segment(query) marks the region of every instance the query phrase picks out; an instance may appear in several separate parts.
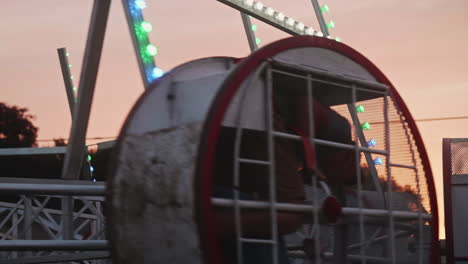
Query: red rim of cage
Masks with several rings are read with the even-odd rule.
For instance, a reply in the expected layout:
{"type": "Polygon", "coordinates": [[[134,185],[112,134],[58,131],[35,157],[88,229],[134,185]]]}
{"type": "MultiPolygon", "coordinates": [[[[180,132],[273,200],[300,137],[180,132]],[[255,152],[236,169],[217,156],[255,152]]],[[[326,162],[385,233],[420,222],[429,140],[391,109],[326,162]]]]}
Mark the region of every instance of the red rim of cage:
{"type": "Polygon", "coordinates": [[[225,81],[214,99],[206,118],[201,136],[197,158],[194,183],[195,192],[195,213],[199,232],[201,248],[203,252],[205,263],[212,264],[222,263],[219,247],[214,227],[214,216],[211,203],[212,173],[216,143],[223,118],[231,101],[244,81],[261,63],[283,51],[296,48],[313,47],[328,49],[346,56],[363,67],[380,82],[388,86],[391,95],[405,117],[419,153],[425,174],[428,188],[432,215],[432,225],[431,262],[435,264],[440,263],[440,250],[438,236],[438,218],[437,203],[434,183],[429,161],[422,139],[412,115],[401,97],[388,79],[374,64],[361,54],[345,44],[325,38],[306,36],[299,36],[284,39],[274,42],[260,49],[251,55],[241,60],[236,68],[225,81]]]}

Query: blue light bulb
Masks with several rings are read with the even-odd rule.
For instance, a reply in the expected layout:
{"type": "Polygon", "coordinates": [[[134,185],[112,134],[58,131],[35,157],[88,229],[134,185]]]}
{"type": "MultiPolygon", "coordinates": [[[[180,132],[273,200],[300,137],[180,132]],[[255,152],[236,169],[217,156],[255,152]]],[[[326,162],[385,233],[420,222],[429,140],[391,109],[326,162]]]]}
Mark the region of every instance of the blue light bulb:
{"type": "Polygon", "coordinates": [[[376,147],[376,143],[377,144],[375,140],[376,139],[371,139],[367,142],[367,146],[370,147],[376,147]]]}
{"type": "Polygon", "coordinates": [[[374,159],[374,164],[377,165],[382,165],[383,163],[383,161],[381,157],[376,157],[378,158],[374,159]]]}
{"type": "Polygon", "coordinates": [[[94,167],[92,166],[90,166],[90,171],[93,172],[94,172],[94,167]]]}
{"type": "Polygon", "coordinates": [[[96,179],[93,179],[93,182],[96,182],[96,179]]]}
{"type": "Polygon", "coordinates": [[[152,75],[154,79],[156,79],[162,77],[164,75],[164,71],[162,69],[155,67],[153,70],[152,75]]]}

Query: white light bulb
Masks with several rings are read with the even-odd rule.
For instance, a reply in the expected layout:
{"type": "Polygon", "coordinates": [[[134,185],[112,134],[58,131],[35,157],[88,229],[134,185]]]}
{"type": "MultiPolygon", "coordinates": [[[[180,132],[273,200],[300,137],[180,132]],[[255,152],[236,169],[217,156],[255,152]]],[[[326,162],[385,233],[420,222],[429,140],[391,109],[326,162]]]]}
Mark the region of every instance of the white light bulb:
{"type": "Polygon", "coordinates": [[[275,11],[274,10],[273,8],[269,7],[265,9],[265,14],[269,16],[273,16],[275,11]]]}
{"type": "Polygon", "coordinates": [[[277,13],[275,18],[279,21],[282,22],[283,22],[285,18],[284,14],[280,12],[281,13],[277,13]]]}
{"type": "Polygon", "coordinates": [[[286,22],[286,26],[287,25],[291,27],[294,26],[295,22],[295,20],[291,18],[287,18],[286,22]]]}
{"type": "Polygon", "coordinates": [[[261,11],[262,10],[264,6],[263,3],[259,2],[257,2],[254,4],[254,8],[259,11],[261,11]]]}
{"type": "Polygon", "coordinates": [[[147,6],[145,1],[143,0],[136,0],[135,3],[138,8],[141,9],[141,10],[146,8],[147,6]]]}
{"type": "Polygon", "coordinates": [[[332,39],[332,37],[330,36],[328,36],[325,38],[332,39]]]}
{"type": "Polygon", "coordinates": [[[304,23],[300,22],[298,22],[295,26],[296,29],[300,31],[303,31],[305,27],[304,23]]]}
{"type": "Polygon", "coordinates": [[[322,37],[324,36],[322,32],[318,31],[315,35],[315,36],[322,37]]]}
{"type": "Polygon", "coordinates": [[[314,35],[314,29],[310,27],[307,27],[305,30],[305,34],[308,35],[314,35]]]}
{"type": "Polygon", "coordinates": [[[252,7],[252,6],[254,2],[254,0],[245,0],[243,1],[244,5],[251,7],[252,7]]]}

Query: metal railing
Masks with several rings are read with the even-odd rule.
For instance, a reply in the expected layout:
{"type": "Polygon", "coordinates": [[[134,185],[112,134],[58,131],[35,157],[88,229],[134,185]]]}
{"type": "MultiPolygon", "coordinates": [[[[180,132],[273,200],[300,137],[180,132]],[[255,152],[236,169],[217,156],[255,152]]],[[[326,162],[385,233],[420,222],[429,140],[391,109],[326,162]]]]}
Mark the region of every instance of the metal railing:
{"type": "MultiPolygon", "coordinates": [[[[49,180],[0,178],[0,191],[3,201],[0,202],[0,257],[3,263],[40,263],[56,261],[68,261],[88,259],[92,258],[100,259],[109,257],[109,244],[106,239],[105,228],[106,219],[103,212],[105,187],[104,183],[98,183],[63,180],[49,180]],[[70,225],[65,224],[68,211],[62,207],[62,199],[69,196],[71,204],[70,225]],[[66,238],[67,232],[72,237],[66,238]]],[[[103,262],[98,260],[93,263],[103,262]]]]}

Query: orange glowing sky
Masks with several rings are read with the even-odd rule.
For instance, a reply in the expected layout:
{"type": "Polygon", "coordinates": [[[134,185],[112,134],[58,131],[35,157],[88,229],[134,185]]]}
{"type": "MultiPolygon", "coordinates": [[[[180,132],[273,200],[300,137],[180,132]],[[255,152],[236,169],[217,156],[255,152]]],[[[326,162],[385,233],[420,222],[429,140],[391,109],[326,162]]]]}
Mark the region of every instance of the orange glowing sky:
{"type": "MultiPolygon", "coordinates": [[[[434,117],[463,116],[468,115],[466,104],[468,92],[468,0],[353,0],[320,0],[321,4],[328,4],[331,10],[325,17],[336,22],[336,28],[331,31],[332,36],[339,36],[343,41],[366,56],[378,66],[394,84],[406,102],[416,119],[434,117]]],[[[78,80],[92,4],[92,0],[31,0],[27,1],[3,0],[0,4],[0,79],[2,84],[0,101],[8,104],[28,107],[36,117],[35,123],[40,129],[38,139],[69,138],[70,116],[56,51],[60,47],[67,47],[71,54],[72,71],[78,80]]],[[[154,30],[150,35],[152,42],[158,46],[160,53],[156,58],[157,65],[166,70],[192,59],[217,55],[241,57],[246,56],[249,52],[239,13],[215,0],[179,0],[165,1],[147,0],[148,6],[144,13],[147,20],[153,24],[154,30]]],[[[143,90],[122,7],[120,1],[113,1],[87,137],[116,136],[129,110],[143,90]]],[[[443,201],[442,179],[441,142],[443,137],[468,137],[468,119],[450,121],[422,122],[418,123],[427,148],[434,172],[440,209],[443,201]]],[[[263,0],[265,4],[318,29],[309,0],[263,0]]],[[[264,44],[288,36],[262,23],[256,23],[258,27],[257,35],[264,44]]],[[[442,227],[441,236],[446,236],[442,227]]]]}

